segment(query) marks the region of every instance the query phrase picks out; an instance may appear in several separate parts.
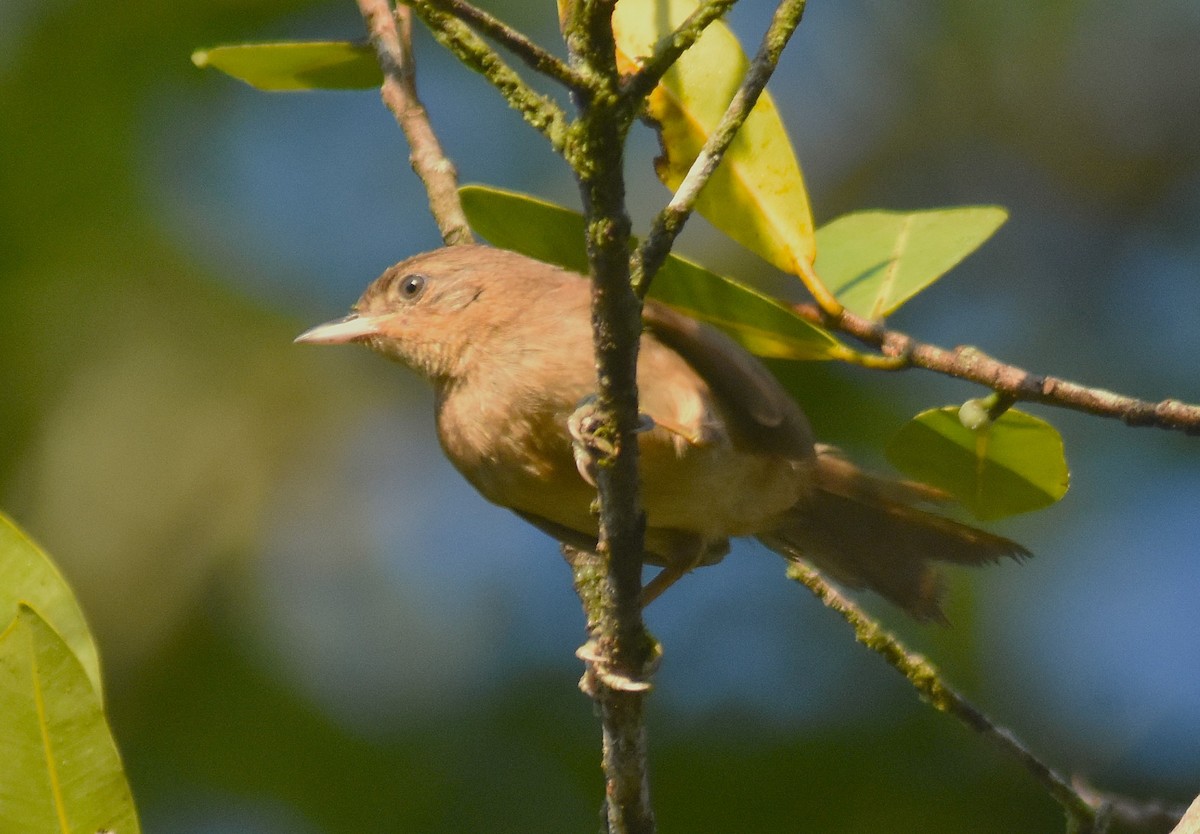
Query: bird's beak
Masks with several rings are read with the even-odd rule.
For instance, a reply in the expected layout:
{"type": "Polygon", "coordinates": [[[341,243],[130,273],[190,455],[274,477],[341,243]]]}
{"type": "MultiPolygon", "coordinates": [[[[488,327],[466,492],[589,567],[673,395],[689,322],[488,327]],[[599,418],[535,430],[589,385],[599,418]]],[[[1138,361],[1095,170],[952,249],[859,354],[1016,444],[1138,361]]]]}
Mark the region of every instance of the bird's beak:
{"type": "Polygon", "coordinates": [[[319,344],[343,344],[379,334],[380,321],[379,317],[366,317],[355,314],[351,314],[346,317],[315,326],[295,338],[294,343],[319,344]]]}

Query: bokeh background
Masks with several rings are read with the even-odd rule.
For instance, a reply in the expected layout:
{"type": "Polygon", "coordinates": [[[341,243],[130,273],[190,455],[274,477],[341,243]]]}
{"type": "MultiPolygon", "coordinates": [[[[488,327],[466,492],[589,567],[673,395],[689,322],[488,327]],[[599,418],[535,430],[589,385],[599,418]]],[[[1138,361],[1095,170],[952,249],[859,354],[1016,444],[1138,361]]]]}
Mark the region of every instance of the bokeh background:
{"type": "MultiPolygon", "coordinates": [[[[290,339],[307,325],[341,314],[383,266],[438,242],[398,129],[373,92],[266,95],[189,64],[193,48],[248,39],[361,37],[352,2],[1,0],[0,34],[0,503],[56,557],[77,589],[100,641],[114,725],[148,832],[595,831],[600,792],[597,725],[576,685],[582,618],[554,543],[478,499],[441,460],[432,431],[431,397],[412,375],[360,350],[297,348],[290,339]]],[[[772,87],[806,170],[819,221],[858,208],[1001,203],[1013,218],[986,247],[896,316],[895,325],[939,344],[973,343],[1016,364],[1149,398],[1200,399],[1200,6],[1192,0],[1021,0],[1010,2],[844,0],[813,3],[772,87]]],[[[648,613],[666,652],[652,712],[654,796],[664,831],[1060,832],[1060,812],[1018,767],[924,706],[889,668],[857,647],[843,624],[785,578],[780,560],[751,546],[682,583],[648,613]]],[[[999,721],[1031,741],[1053,765],[1109,789],[1186,801],[1200,789],[1200,440],[1034,407],[1064,432],[1074,485],[1061,505],[999,526],[1038,554],[1031,562],[952,577],[951,629],[913,627],[887,606],[867,601],[999,721]]],[[[578,204],[570,177],[538,136],[422,34],[418,40],[421,91],[462,177],[578,204]]],[[[776,366],[801,380],[818,433],[875,466],[887,437],[915,411],[976,396],[977,389],[917,372],[892,377],[842,367],[776,366]]],[[[633,211],[642,225],[667,195],[649,173],[654,137],[639,129],[630,154],[633,211]]],[[[695,224],[680,249],[734,275],[762,276],[763,266],[695,224]]],[[[547,44],[557,42],[552,4],[496,1],[491,7],[547,44]]],[[[756,44],[767,10],[747,3],[731,19],[745,43],[756,44]]]]}

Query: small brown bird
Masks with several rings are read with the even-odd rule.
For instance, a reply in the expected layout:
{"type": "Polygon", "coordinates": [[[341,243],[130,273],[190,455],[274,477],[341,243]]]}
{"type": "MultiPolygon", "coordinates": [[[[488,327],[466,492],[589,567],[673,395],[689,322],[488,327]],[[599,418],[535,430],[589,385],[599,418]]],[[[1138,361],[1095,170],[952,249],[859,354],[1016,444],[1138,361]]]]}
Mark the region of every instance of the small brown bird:
{"type": "MultiPolygon", "coordinates": [[[[808,560],[843,585],[873,589],[920,620],[940,620],[940,580],[930,562],[978,564],[1029,554],[1014,542],[915,507],[937,495],[930,487],[867,475],[829,447],[815,445],[805,414],[763,365],[725,335],[653,301],[647,301],[637,377],[646,430],[639,434],[647,561],[665,568],[646,588],[650,598],[693,567],[717,562],[728,552],[730,537],[752,535],[787,558],[808,560]]],[[[567,421],[595,390],[589,284],[582,276],[512,252],[481,246],[456,246],[415,256],[388,269],[365,291],[348,317],[312,328],[295,341],[319,344],[359,342],[418,371],[435,385],[438,435],[447,458],[486,499],[512,510],[560,540],[576,546],[595,546],[596,522],[590,510],[596,491],[584,468],[577,465],[567,421]]]]}

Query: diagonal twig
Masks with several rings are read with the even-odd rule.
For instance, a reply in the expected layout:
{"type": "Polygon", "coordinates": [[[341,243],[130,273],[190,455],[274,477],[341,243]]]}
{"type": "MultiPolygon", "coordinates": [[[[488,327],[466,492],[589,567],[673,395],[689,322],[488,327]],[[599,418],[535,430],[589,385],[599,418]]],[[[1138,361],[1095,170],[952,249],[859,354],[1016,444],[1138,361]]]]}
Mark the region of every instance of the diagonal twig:
{"type": "Polygon", "coordinates": [[[563,84],[573,90],[580,92],[591,88],[587,78],[556,56],[552,54],[523,34],[486,11],[464,0],[429,0],[428,4],[474,27],[508,49],[532,69],[563,84]]]}
{"type": "MultiPolygon", "coordinates": [[[[650,232],[634,256],[631,271],[635,290],[640,297],[645,296],[652,278],[664,261],[677,237],[690,217],[699,194],[717,168],[729,146],[748,117],[774,71],[783,50],[802,18],[806,4],[805,0],[783,0],[777,9],[758,51],[733,99],[668,204],[655,218],[650,232]]],[[[818,281],[809,288],[824,309],[841,309],[839,305],[818,281]]]]}
{"type": "Polygon", "coordinates": [[[661,39],[655,46],[653,54],[644,60],[639,69],[624,82],[622,95],[637,102],[647,97],[669,69],[699,38],[711,23],[723,16],[738,0],[709,0],[694,11],[669,35],[661,39]]]}
{"type": "Polygon", "coordinates": [[[415,82],[415,64],[412,58],[411,31],[411,12],[405,8],[397,9],[394,16],[388,0],[357,0],[368,31],[370,40],[376,51],[384,77],[381,93],[382,99],[395,116],[410,146],[410,163],[426,188],[430,207],[444,242],[448,245],[474,242],[458,193],[457,171],[445,155],[416,91],[415,82]]]}
{"type": "Polygon", "coordinates": [[[800,304],[792,309],[811,322],[848,334],[877,349],[891,362],[877,366],[894,371],[917,367],[981,384],[1013,400],[1036,402],[1119,420],[1131,426],[1146,426],[1179,431],[1192,435],[1200,434],[1200,406],[1171,399],[1152,402],[1046,375],[1040,375],[1000,361],[973,347],[965,346],[948,349],[919,341],[904,333],[886,328],[882,323],[845,311],[838,317],[828,317],[811,304],[800,304]]]}
{"type": "Polygon", "coordinates": [[[911,683],[923,700],[939,711],[949,714],[992,743],[1002,752],[1019,762],[1063,808],[1077,834],[1101,834],[1106,828],[1107,806],[1095,807],[1077,791],[1069,781],[1042,761],[1008,730],[995,724],[976,707],[944,681],[936,667],[924,657],[909,650],[857,605],[826,582],[816,570],[796,561],[788,567],[788,576],[806,586],[822,603],[842,616],[853,628],[858,641],[882,657],[911,683]]]}
{"type": "Polygon", "coordinates": [[[548,97],[539,93],[531,87],[478,35],[464,22],[438,8],[437,0],[408,0],[407,4],[430,30],[434,37],[466,66],[484,76],[500,93],[511,107],[521,113],[525,121],[544,135],[556,152],[562,153],[567,141],[568,118],[560,106],[548,97]]]}

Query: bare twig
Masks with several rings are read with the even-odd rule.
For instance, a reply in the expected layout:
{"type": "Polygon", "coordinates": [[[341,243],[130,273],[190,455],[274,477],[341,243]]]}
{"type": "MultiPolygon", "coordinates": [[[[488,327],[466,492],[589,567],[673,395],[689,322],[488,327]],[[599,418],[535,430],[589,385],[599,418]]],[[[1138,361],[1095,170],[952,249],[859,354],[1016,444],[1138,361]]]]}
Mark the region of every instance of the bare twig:
{"type": "MultiPolygon", "coordinates": [[[[635,255],[632,271],[635,290],[642,298],[648,290],[650,281],[669,253],[676,238],[691,215],[698,196],[720,163],[726,151],[749,116],[776,67],[782,51],[801,20],[806,4],[805,0],[782,0],[743,81],[716,127],[668,204],[655,218],[650,232],[635,255]]],[[[841,309],[833,298],[823,299],[814,292],[814,296],[827,310],[830,302],[841,309]]]]}
{"type": "Polygon", "coordinates": [[[415,82],[415,64],[412,57],[410,10],[398,8],[394,16],[388,0],[358,0],[358,5],[366,24],[371,42],[376,51],[384,77],[381,94],[386,106],[393,112],[410,146],[410,163],[426,188],[431,211],[446,245],[474,242],[458,193],[457,171],[444,153],[416,91],[415,82]]]}
{"type": "Polygon", "coordinates": [[[1076,834],[1101,834],[1106,828],[1107,806],[1094,806],[1077,791],[1070,782],[1039,759],[1007,729],[998,726],[959,693],[945,683],[936,667],[924,657],[909,650],[853,602],[824,581],[819,572],[797,561],[789,566],[788,575],[806,586],[828,607],[840,614],[853,628],[858,641],[881,656],[910,682],[924,700],[936,709],[951,715],[992,743],[1003,753],[1019,762],[1063,808],[1076,834]]]}
{"type": "Polygon", "coordinates": [[[453,16],[477,29],[508,49],[532,69],[563,84],[573,90],[581,91],[589,88],[589,81],[565,62],[552,54],[523,34],[489,13],[464,0],[429,0],[429,5],[453,16]]]}
{"type": "Polygon", "coordinates": [[[1123,828],[1156,832],[1164,832],[1172,830],[1189,809],[1185,805],[1157,800],[1141,800],[1134,798],[1097,790],[1080,777],[1075,777],[1072,781],[1073,788],[1091,805],[1097,808],[1106,807],[1113,823],[1119,825],[1123,828]]]}
{"type": "Polygon", "coordinates": [[[622,93],[625,97],[640,101],[648,96],[664,75],[686,50],[698,40],[710,23],[721,18],[738,0],[709,0],[694,11],[669,35],[656,43],[654,53],[643,62],[637,72],[626,79],[622,93]]]}
{"type": "Polygon", "coordinates": [[[567,116],[556,102],[533,89],[484,41],[467,24],[448,13],[439,9],[436,0],[409,0],[408,4],[440,43],[468,67],[484,76],[501,94],[512,108],[520,112],[526,121],[545,136],[555,150],[561,153],[567,140],[567,116]]]}
{"type": "Polygon", "coordinates": [[[885,367],[896,370],[917,367],[981,384],[1017,401],[1032,401],[1119,420],[1131,426],[1148,426],[1179,431],[1193,435],[1200,434],[1200,405],[1189,404],[1173,399],[1151,402],[1053,377],[1034,373],[1002,362],[969,345],[949,349],[921,342],[902,332],[886,329],[883,324],[846,311],[836,317],[828,317],[811,304],[795,306],[796,311],[808,320],[850,335],[874,347],[891,360],[885,367]]]}

